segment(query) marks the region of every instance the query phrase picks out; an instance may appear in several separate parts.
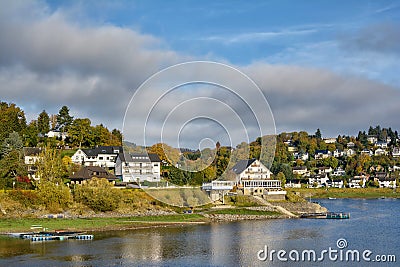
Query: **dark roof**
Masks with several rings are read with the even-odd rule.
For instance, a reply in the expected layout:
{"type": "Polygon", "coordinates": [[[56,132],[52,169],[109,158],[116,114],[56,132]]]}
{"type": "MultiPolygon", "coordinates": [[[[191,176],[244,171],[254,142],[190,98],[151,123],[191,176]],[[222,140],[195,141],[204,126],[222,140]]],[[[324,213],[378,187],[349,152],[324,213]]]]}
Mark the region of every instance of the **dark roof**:
{"type": "Polygon", "coordinates": [[[42,148],[30,147],[24,147],[23,150],[24,156],[34,156],[39,155],[39,154],[42,150],[42,148]]]}
{"type": "Polygon", "coordinates": [[[162,162],[157,154],[149,153],[150,154],[142,153],[135,153],[133,154],[124,154],[124,161],[131,162],[162,162]]]}
{"type": "Polygon", "coordinates": [[[339,183],[344,181],[341,179],[332,179],[333,182],[339,182],[339,183]]]}
{"type": "Polygon", "coordinates": [[[237,163],[233,166],[232,171],[236,173],[236,174],[240,174],[241,173],[251,165],[256,159],[254,158],[252,159],[246,160],[242,160],[237,163]]]}
{"type": "Polygon", "coordinates": [[[83,152],[88,156],[96,156],[99,154],[117,154],[123,151],[123,148],[120,146],[101,146],[91,149],[82,149],[83,152]],[[117,153],[114,151],[118,150],[119,152],[117,153]]]}
{"type": "Polygon", "coordinates": [[[315,150],[315,154],[328,154],[328,150],[315,150]]]}
{"type": "Polygon", "coordinates": [[[86,180],[90,179],[94,177],[101,178],[105,178],[110,181],[119,179],[114,175],[105,170],[105,169],[98,166],[85,166],[80,169],[80,170],[69,177],[72,180],[86,180]]]}
{"type": "Polygon", "coordinates": [[[395,181],[395,180],[394,176],[393,178],[387,177],[379,177],[379,179],[378,177],[379,181],[395,181]]]}
{"type": "Polygon", "coordinates": [[[308,168],[305,166],[297,166],[293,167],[293,170],[305,170],[308,168]]]}

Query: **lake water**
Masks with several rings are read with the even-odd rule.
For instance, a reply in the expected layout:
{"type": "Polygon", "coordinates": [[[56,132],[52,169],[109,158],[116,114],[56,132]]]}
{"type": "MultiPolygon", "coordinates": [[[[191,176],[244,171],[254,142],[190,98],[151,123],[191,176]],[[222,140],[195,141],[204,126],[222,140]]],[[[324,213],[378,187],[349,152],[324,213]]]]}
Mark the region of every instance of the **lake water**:
{"type": "Polygon", "coordinates": [[[365,200],[359,199],[344,199],[330,200],[319,201],[331,211],[351,212],[351,218],[347,220],[297,219],[284,219],[257,221],[245,221],[230,223],[218,223],[177,227],[147,229],[128,231],[95,233],[94,241],[80,241],[76,240],[39,243],[30,243],[29,241],[16,239],[8,240],[0,239],[0,266],[292,266],[400,266],[400,223],[399,219],[400,209],[400,200],[388,199],[365,200]],[[272,255],[272,259],[263,260],[266,246],[269,254],[272,250],[283,250],[287,253],[281,257],[285,262],[278,259],[276,253],[272,255]],[[351,254],[347,254],[350,261],[345,262],[347,250],[359,250],[360,262],[354,261],[351,254]],[[307,251],[302,262],[302,253],[307,250],[316,251],[316,261],[309,261],[307,251]],[[378,254],[383,259],[394,261],[392,255],[396,256],[397,262],[372,262],[378,254]],[[330,249],[338,251],[329,257],[327,251],[321,258],[321,251],[330,249]],[[371,262],[367,262],[361,257],[365,250],[372,251],[366,258],[371,262]],[[295,262],[296,258],[296,250],[299,254],[299,262],[295,262]],[[345,239],[338,245],[338,239],[345,239]]]}

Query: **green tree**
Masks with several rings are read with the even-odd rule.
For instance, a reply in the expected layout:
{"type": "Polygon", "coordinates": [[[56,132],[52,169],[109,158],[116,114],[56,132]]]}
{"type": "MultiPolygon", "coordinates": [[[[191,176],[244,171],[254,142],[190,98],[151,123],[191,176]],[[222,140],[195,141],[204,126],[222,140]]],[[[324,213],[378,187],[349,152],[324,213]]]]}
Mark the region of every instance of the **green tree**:
{"type": "Polygon", "coordinates": [[[74,120],[72,124],[68,129],[68,134],[71,141],[73,145],[81,147],[82,146],[88,146],[88,147],[92,146],[94,138],[93,137],[93,127],[91,126],[91,122],[88,118],[82,119],[79,118],[74,120]]]}
{"type": "Polygon", "coordinates": [[[70,115],[69,112],[70,111],[68,107],[67,106],[63,106],[59,111],[59,112],[56,116],[57,123],[56,125],[56,129],[60,130],[62,132],[68,132],[70,126],[72,125],[73,121],[73,116],[70,115]]]}
{"type": "Polygon", "coordinates": [[[17,151],[21,156],[23,145],[23,144],[22,140],[17,132],[13,131],[15,132],[10,133],[8,137],[3,141],[1,149],[1,157],[5,157],[6,156],[12,151],[17,151]]]}
{"type": "Polygon", "coordinates": [[[279,172],[276,177],[276,179],[281,181],[281,185],[284,189],[286,182],[286,177],[284,173],[283,172],[279,172]]]}
{"type": "Polygon", "coordinates": [[[27,171],[26,167],[24,163],[20,152],[16,150],[12,150],[3,157],[0,161],[0,176],[1,178],[10,179],[14,179],[19,176],[23,177],[27,175],[27,171]]]}
{"type": "Polygon", "coordinates": [[[47,134],[49,132],[50,128],[50,119],[48,114],[44,109],[39,115],[37,121],[37,126],[39,133],[41,133],[43,135],[47,134]]]}
{"type": "Polygon", "coordinates": [[[315,134],[315,137],[320,140],[321,138],[322,140],[322,135],[320,129],[318,128],[315,134]]]}
{"type": "Polygon", "coordinates": [[[0,102],[0,142],[1,144],[8,135],[13,131],[17,132],[22,135],[26,127],[26,120],[24,112],[18,107],[14,104],[9,104],[5,102],[0,102]]]}
{"type": "Polygon", "coordinates": [[[25,136],[24,145],[28,147],[36,147],[38,143],[38,137],[39,131],[37,126],[37,122],[34,120],[30,122],[25,131],[24,138],[25,136]]]}

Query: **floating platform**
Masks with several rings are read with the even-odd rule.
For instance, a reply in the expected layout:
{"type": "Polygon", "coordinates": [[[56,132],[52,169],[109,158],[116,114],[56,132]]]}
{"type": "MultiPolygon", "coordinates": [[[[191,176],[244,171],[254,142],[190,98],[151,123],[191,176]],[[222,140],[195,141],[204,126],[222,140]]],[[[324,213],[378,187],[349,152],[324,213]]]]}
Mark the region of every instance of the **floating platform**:
{"type": "Polygon", "coordinates": [[[75,240],[93,240],[94,236],[95,235],[88,234],[81,232],[73,232],[59,231],[56,231],[52,232],[42,232],[20,233],[16,233],[10,234],[11,236],[23,239],[27,239],[33,242],[37,242],[50,241],[57,240],[61,241],[74,239],[75,240]]]}
{"type": "Polygon", "coordinates": [[[306,213],[301,215],[300,218],[319,219],[349,219],[350,217],[350,213],[338,212],[328,212],[326,213],[306,213]]]}

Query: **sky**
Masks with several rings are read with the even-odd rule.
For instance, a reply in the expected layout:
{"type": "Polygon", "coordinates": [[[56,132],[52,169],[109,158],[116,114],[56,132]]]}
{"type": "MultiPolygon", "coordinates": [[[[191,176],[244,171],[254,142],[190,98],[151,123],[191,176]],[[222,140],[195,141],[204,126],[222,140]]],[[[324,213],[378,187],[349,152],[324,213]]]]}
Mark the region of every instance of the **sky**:
{"type": "Polygon", "coordinates": [[[90,118],[93,124],[103,124],[110,129],[122,129],[127,140],[140,144],[157,142],[163,133],[165,142],[194,148],[201,143],[221,141],[226,145],[234,145],[240,140],[253,140],[259,133],[299,131],[303,130],[314,133],[318,127],[324,137],[335,137],[339,134],[356,135],[359,130],[367,130],[371,124],[400,130],[399,114],[400,110],[400,1],[394,1],[214,1],[38,1],[0,1],[0,100],[15,103],[24,109],[28,120],[35,119],[42,110],[55,115],[63,105],[67,105],[76,118],[90,118]],[[238,88],[231,90],[209,84],[184,86],[163,95],[167,91],[158,84],[151,84],[153,78],[158,78],[157,73],[168,67],[189,61],[209,61],[222,63],[226,67],[213,75],[205,65],[179,73],[170,68],[163,81],[169,85],[182,80],[179,75],[195,79],[201,78],[211,82],[215,79],[238,88]],[[257,89],[240,81],[229,83],[239,77],[247,77],[256,83],[257,89]],[[266,115],[268,124],[256,119],[266,115]],[[155,119],[147,125],[143,118],[155,119]],[[230,66],[237,70],[230,74],[230,66]],[[161,98],[157,106],[152,102],[161,98]],[[192,114],[185,117],[176,114],[192,114]]]}

